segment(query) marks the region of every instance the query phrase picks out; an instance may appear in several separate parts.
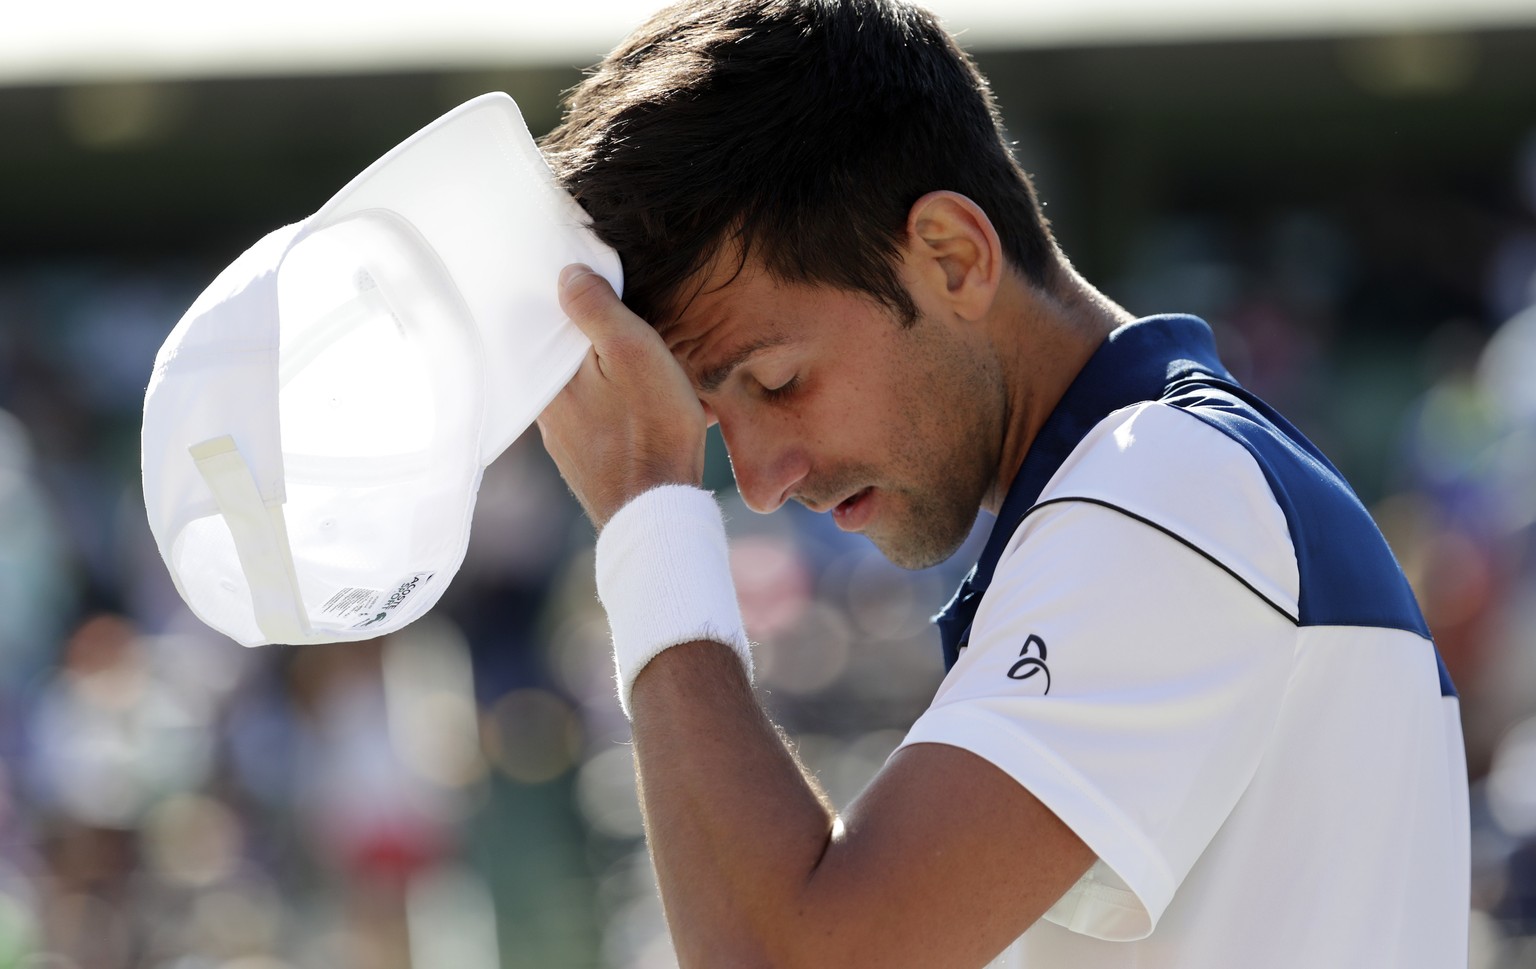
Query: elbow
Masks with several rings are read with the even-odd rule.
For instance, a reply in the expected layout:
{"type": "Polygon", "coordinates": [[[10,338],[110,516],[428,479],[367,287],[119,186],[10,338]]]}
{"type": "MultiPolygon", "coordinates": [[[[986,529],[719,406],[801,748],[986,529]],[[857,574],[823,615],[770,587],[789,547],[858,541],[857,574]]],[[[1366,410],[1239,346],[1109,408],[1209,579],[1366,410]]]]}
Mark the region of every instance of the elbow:
{"type": "MultiPolygon", "coordinates": [[[[867,964],[856,955],[862,947],[852,945],[829,925],[816,925],[812,919],[787,919],[771,923],[738,928],[732,932],[720,931],[707,933],[707,938],[685,938],[674,932],[674,944],[680,969],[826,969],[834,966],[840,969],[856,969],[867,964]]],[[[877,950],[877,945],[862,948],[865,953],[877,950]]]]}

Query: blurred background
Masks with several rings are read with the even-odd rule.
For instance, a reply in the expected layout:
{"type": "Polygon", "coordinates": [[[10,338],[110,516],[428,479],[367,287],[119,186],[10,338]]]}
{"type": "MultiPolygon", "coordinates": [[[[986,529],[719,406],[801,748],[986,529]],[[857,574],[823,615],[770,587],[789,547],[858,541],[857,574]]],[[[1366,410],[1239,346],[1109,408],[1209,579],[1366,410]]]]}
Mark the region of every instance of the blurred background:
{"type": "MultiPolygon", "coordinates": [[[[488,89],[512,93],[537,136],[556,123],[560,93],[653,8],[649,0],[550,5],[447,0],[417,6],[282,0],[246,7],[143,0],[5,6],[0,68],[0,969],[462,969],[673,966],[634,800],[626,724],[612,695],[606,628],[592,587],[592,535],[533,436],[516,443],[485,475],[468,560],[437,610],[398,636],[369,644],[246,650],[200,627],[177,598],[146,526],[138,477],[139,408],[156,349],[186,307],[222,267],[268,230],[306,216],[373,159],[448,108],[488,89]]],[[[1187,310],[1210,320],[1237,375],[1287,414],[1346,471],[1398,551],[1461,692],[1473,792],[1473,967],[1536,966],[1536,5],[1526,0],[1196,0],[954,1],[932,4],[980,60],[1067,251],[1088,277],[1137,314],[1187,310]]],[[[823,519],[794,509],[759,518],[732,501],[729,469],[713,441],[708,482],[729,497],[733,560],[767,702],[837,802],[846,804],[891,751],[943,676],[936,635],[927,623],[972,561],[990,521],[949,566],[903,574],[823,519]]]]}

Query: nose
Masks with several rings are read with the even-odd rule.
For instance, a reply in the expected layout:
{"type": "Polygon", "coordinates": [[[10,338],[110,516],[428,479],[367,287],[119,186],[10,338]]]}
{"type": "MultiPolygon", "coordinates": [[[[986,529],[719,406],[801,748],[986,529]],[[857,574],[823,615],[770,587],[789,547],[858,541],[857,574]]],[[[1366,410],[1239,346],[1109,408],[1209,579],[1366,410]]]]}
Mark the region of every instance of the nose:
{"type": "Polygon", "coordinates": [[[719,426],[726,445],[739,492],[747,506],[754,512],[766,514],[782,506],[809,472],[809,459],[803,448],[790,440],[778,440],[764,428],[749,429],[721,419],[719,426]]]}

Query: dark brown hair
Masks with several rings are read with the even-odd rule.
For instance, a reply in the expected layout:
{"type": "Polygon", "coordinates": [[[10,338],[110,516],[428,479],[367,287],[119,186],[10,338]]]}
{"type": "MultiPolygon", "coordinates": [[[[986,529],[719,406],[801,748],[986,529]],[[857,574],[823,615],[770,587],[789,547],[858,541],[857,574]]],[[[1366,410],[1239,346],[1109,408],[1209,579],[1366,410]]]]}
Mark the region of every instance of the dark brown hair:
{"type": "Polygon", "coordinates": [[[1030,181],[1011,155],[987,82],[929,12],[892,0],[689,0],[663,10],[630,36],[569,93],[566,118],[541,144],[555,174],[592,217],[597,235],[619,252],[625,267],[625,303],[653,324],[665,324],[682,310],[700,282],[695,277],[721,247],[735,244],[740,260],[754,254],[778,278],[867,292],[909,322],[916,311],[894,268],[911,204],[931,190],[950,189],[973,199],[992,219],[1009,262],[1036,285],[1051,289],[1055,248],[1030,181]]]}

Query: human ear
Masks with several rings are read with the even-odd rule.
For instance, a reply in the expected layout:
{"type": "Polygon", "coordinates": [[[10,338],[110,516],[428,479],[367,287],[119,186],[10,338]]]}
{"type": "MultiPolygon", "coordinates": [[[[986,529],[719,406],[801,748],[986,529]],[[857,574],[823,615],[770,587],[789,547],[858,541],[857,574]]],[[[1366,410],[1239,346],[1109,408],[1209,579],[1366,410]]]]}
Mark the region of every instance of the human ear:
{"type": "Polygon", "coordinates": [[[952,191],[934,191],[919,198],[909,210],[904,264],[909,285],[920,302],[935,300],[963,319],[978,320],[990,310],[1000,282],[1004,262],[1000,240],[987,214],[968,197],[952,191]]]}

